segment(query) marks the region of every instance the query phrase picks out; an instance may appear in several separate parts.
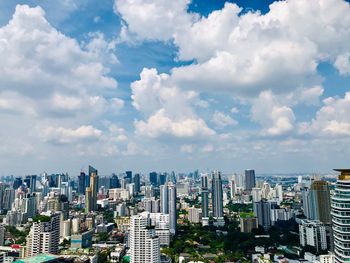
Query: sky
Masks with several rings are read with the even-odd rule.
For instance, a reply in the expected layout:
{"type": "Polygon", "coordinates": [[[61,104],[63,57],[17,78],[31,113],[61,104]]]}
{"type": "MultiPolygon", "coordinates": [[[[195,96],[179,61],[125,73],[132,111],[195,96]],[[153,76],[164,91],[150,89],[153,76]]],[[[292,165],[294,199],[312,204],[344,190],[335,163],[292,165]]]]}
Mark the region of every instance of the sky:
{"type": "Polygon", "coordinates": [[[240,0],[234,1],[212,0],[71,0],[53,1],[49,0],[11,1],[0,0],[0,175],[14,175],[65,172],[75,175],[90,164],[97,168],[101,174],[119,173],[128,170],[146,173],[150,171],[170,171],[187,172],[196,170],[205,171],[215,169],[228,173],[239,172],[252,167],[258,173],[331,172],[333,168],[350,168],[350,4],[344,0],[240,0]]]}

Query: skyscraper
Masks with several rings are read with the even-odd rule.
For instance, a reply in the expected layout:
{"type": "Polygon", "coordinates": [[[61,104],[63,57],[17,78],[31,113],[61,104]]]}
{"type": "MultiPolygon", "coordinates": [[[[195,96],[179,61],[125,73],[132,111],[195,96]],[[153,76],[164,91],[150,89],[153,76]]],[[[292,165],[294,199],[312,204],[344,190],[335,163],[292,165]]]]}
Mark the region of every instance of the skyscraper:
{"type": "Polygon", "coordinates": [[[110,179],[110,187],[111,189],[115,188],[119,188],[120,186],[120,184],[118,176],[115,174],[113,174],[110,179]]]}
{"type": "Polygon", "coordinates": [[[253,207],[255,218],[256,216],[258,220],[258,224],[264,228],[266,230],[268,230],[271,226],[271,205],[276,204],[265,200],[260,200],[259,202],[255,202],[253,203],[253,207]]]}
{"type": "Polygon", "coordinates": [[[336,183],[333,195],[331,197],[331,204],[332,208],[331,212],[333,228],[334,244],[334,249],[336,262],[350,262],[350,169],[336,169],[340,174],[336,183]]]}
{"type": "Polygon", "coordinates": [[[27,237],[27,245],[26,256],[29,257],[44,253],[58,254],[59,239],[60,233],[60,213],[50,213],[52,212],[44,214],[34,219],[33,224],[27,237]]]}
{"type": "Polygon", "coordinates": [[[324,181],[313,181],[311,185],[311,196],[315,211],[314,212],[315,218],[313,219],[320,221],[324,223],[331,223],[331,213],[330,215],[331,210],[330,191],[328,182],[324,181]]]}
{"type": "Polygon", "coordinates": [[[127,171],[125,172],[126,176],[123,178],[126,179],[128,183],[131,183],[132,181],[132,171],[127,171]]]}
{"type": "Polygon", "coordinates": [[[80,174],[78,177],[78,192],[79,194],[83,194],[85,193],[86,183],[85,185],[86,181],[86,175],[82,170],[80,174]]]}
{"type": "Polygon", "coordinates": [[[201,174],[201,199],[202,217],[202,224],[204,225],[208,225],[209,223],[209,200],[208,181],[208,175],[206,174],[201,174]]]}
{"type": "Polygon", "coordinates": [[[138,174],[135,174],[133,178],[133,182],[135,185],[135,192],[138,193],[140,192],[140,174],[136,173],[138,174]]]}
{"type": "Polygon", "coordinates": [[[330,203],[330,191],[328,183],[325,181],[321,181],[313,181],[310,188],[306,188],[306,187],[302,189],[302,197],[304,214],[307,219],[314,220],[318,220],[324,223],[330,223],[331,219],[330,210],[331,210],[330,203]]]}
{"type": "Polygon", "coordinates": [[[255,170],[249,169],[247,170],[245,170],[245,190],[251,191],[256,185],[255,174],[255,170]]]}
{"type": "Polygon", "coordinates": [[[215,224],[219,225],[223,224],[223,193],[221,175],[219,171],[214,171],[212,174],[212,196],[213,216],[214,220],[218,223],[215,224]]]}
{"type": "Polygon", "coordinates": [[[177,195],[176,191],[176,187],[174,184],[170,184],[169,186],[168,184],[168,189],[169,215],[169,229],[172,234],[176,234],[177,218],[176,199],[177,195]]]}
{"type": "Polygon", "coordinates": [[[87,213],[92,211],[92,191],[90,187],[86,187],[85,198],[85,212],[87,213]]]}
{"type": "Polygon", "coordinates": [[[97,201],[98,183],[98,179],[97,170],[91,166],[89,166],[90,187],[91,189],[91,210],[93,211],[97,210],[97,201]]]}
{"type": "Polygon", "coordinates": [[[168,214],[169,212],[168,189],[167,184],[165,185],[161,185],[160,188],[160,209],[161,213],[168,214]]]}
{"type": "Polygon", "coordinates": [[[158,176],[156,172],[152,172],[150,173],[149,174],[149,180],[151,184],[151,185],[156,186],[158,186],[158,176]]]}
{"type": "Polygon", "coordinates": [[[132,216],[130,222],[130,263],[160,263],[160,243],[159,238],[156,234],[154,228],[150,227],[151,220],[148,213],[148,217],[140,215],[132,216]]]}

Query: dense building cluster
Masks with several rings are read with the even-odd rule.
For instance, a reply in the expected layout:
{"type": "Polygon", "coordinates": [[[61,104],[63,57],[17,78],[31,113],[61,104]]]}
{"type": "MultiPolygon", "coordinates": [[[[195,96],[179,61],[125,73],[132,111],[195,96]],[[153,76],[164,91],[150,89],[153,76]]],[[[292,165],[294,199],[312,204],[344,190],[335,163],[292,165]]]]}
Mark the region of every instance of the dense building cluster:
{"type": "Polygon", "coordinates": [[[102,176],[90,165],[87,174],[83,171],[76,177],[65,174],[50,174],[30,175],[23,177],[4,176],[0,185],[0,204],[3,222],[0,226],[0,262],[68,262],[129,262],[133,263],[154,262],[230,262],[230,255],[225,256],[221,253],[231,253],[233,248],[227,248],[214,250],[210,248],[215,242],[225,240],[234,242],[240,231],[245,239],[253,237],[257,245],[250,245],[241,249],[241,258],[232,255],[237,261],[270,262],[315,262],[326,263],[350,261],[350,170],[337,170],[340,174],[338,179],[331,175],[326,176],[306,175],[255,175],[255,170],[246,170],[240,174],[223,174],[219,171],[199,173],[164,173],[152,172],[147,175],[127,171],[118,175],[102,176]],[[203,231],[215,238],[207,244],[201,244],[196,231],[203,231]],[[187,245],[194,247],[192,255],[183,243],[190,242],[190,237],[198,241],[187,245]],[[287,236],[292,236],[289,241],[282,240],[287,236]],[[272,239],[276,232],[279,239],[272,239]]]}

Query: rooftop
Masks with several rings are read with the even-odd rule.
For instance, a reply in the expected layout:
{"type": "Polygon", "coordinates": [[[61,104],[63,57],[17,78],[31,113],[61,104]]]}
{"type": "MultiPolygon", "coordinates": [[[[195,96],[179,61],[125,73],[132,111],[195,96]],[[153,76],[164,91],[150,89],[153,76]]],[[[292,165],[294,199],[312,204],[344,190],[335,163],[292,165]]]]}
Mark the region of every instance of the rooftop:
{"type": "Polygon", "coordinates": [[[32,257],[19,260],[14,261],[14,263],[40,263],[49,262],[53,260],[58,258],[59,257],[51,254],[40,254],[40,255],[32,257]]]}

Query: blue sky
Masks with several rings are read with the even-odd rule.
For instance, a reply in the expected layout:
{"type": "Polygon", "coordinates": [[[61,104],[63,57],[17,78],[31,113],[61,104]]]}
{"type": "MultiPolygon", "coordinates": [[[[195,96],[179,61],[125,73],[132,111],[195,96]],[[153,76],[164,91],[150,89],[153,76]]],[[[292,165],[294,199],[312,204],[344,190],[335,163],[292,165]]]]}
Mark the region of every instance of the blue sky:
{"type": "Polygon", "coordinates": [[[226,173],[240,172],[247,168],[255,168],[258,173],[291,172],[330,172],[332,168],[347,167],[349,161],[350,111],[350,46],[350,8],[348,2],[341,0],[248,1],[130,0],[67,0],[61,1],[35,0],[29,1],[0,1],[0,117],[5,128],[0,132],[1,143],[0,150],[0,175],[67,171],[74,175],[91,164],[106,174],[128,170],[147,172],[152,170],[165,171],[184,171],[218,169],[226,173]]]}

